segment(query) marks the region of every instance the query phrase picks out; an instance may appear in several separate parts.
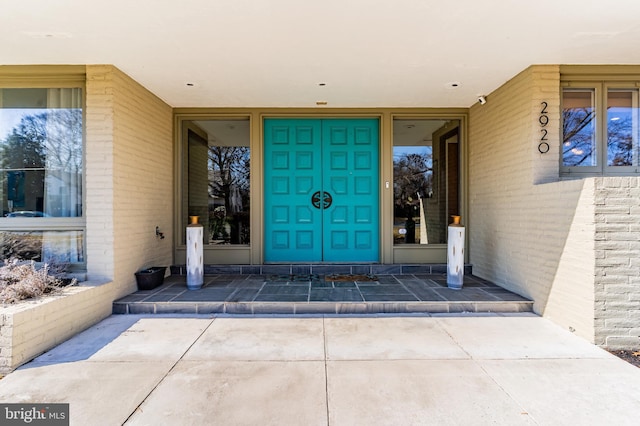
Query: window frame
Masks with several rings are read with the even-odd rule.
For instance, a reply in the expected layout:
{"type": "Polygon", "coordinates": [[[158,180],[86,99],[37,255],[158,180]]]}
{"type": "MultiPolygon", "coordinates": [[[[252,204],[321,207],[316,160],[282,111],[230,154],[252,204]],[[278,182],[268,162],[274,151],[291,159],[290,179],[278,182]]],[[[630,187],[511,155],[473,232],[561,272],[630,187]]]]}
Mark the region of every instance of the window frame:
{"type": "MultiPolygon", "coordinates": [[[[446,231],[448,224],[449,213],[451,208],[449,196],[453,188],[449,187],[447,176],[448,161],[450,153],[447,141],[455,136],[457,148],[457,187],[455,191],[457,202],[456,214],[461,213],[464,209],[464,171],[462,167],[463,148],[462,136],[464,119],[453,114],[429,115],[422,116],[394,114],[391,118],[391,125],[390,162],[392,182],[391,201],[393,206],[391,214],[392,246],[394,250],[413,250],[421,248],[439,248],[446,247],[446,231]],[[395,148],[402,146],[430,146],[432,150],[432,185],[433,195],[429,197],[422,197],[425,209],[442,209],[436,219],[441,219],[442,227],[439,231],[442,235],[442,240],[437,242],[397,242],[395,231],[396,214],[395,167],[395,148]],[[424,121],[443,122],[431,136],[437,135],[439,139],[431,141],[430,145],[423,145],[419,144],[411,145],[396,144],[395,127],[403,123],[420,122],[424,121]],[[436,157],[437,150],[436,145],[442,138],[446,147],[440,152],[441,158],[436,157]]],[[[433,217],[424,217],[428,221],[433,217]]],[[[422,227],[428,224],[421,224],[422,227]]]]}
{"type": "MultiPolygon", "coordinates": [[[[180,156],[178,160],[180,169],[180,178],[177,184],[178,190],[176,196],[179,201],[179,211],[177,215],[179,226],[177,248],[182,248],[186,247],[186,230],[187,220],[189,216],[189,205],[188,201],[189,195],[189,134],[190,132],[202,138],[205,138],[206,133],[201,133],[202,129],[198,127],[195,123],[203,121],[230,122],[244,122],[248,123],[247,145],[236,145],[239,147],[245,147],[249,149],[249,154],[250,162],[254,163],[255,153],[252,148],[251,135],[252,117],[249,115],[241,115],[235,114],[227,115],[205,114],[203,115],[190,115],[178,118],[178,124],[180,128],[180,156]]],[[[254,235],[253,233],[251,219],[249,219],[249,243],[215,244],[204,243],[205,258],[208,252],[213,252],[223,250],[242,250],[251,248],[254,235]]],[[[251,181],[254,180],[253,173],[250,173],[249,196],[250,202],[253,201],[251,181]]],[[[202,225],[205,218],[201,217],[199,220],[202,225]]],[[[250,206],[247,213],[251,210],[250,206]]]]}
{"type": "Polygon", "coordinates": [[[608,123],[608,96],[611,91],[616,92],[632,92],[632,105],[634,117],[633,122],[634,142],[631,151],[635,151],[635,155],[636,165],[626,166],[608,166],[608,127],[604,126],[602,133],[604,153],[603,154],[603,166],[605,175],[636,174],[640,174],[640,158],[637,157],[638,153],[638,147],[640,143],[638,132],[639,107],[638,102],[640,98],[639,88],[635,87],[630,87],[632,84],[608,83],[604,85],[603,94],[604,110],[606,116],[602,118],[605,123],[608,123]]]}
{"type": "Polygon", "coordinates": [[[32,73],[23,67],[17,69],[0,70],[0,89],[61,89],[76,88],[81,90],[82,96],[81,106],[82,110],[82,163],[81,192],[82,206],[81,215],[76,217],[16,217],[10,218],[0,216],[0,231],[13,232],[80,231],[83,237],[82,252],[82,262],[70,263],[67,269],[68,273],[86,271],[87,259],[86,200],[86,150],[87,146],[86,131],[86,76],[83,68],[73,67],[65,67],[61,74],[47,70],[37,70],[32,73]]]}
{"type": "Polygon", "coordinates": [[[608,95],[610,91],[627,91],[634,92],[635,105],[636,109],[634,125],[635,137],[635,147],[636,153],[640,142],[638,132],[640,116],[638,101],[640,97],[639,81],[611,81],[582,80],[578,81],[566,81],[561,83],[560,98],[559,159],[560,175],[564,177],[619,176],[631,176],[640,175],[640,164],[629,166],[608,166],[608,95]],[[592,91],[594,95],[595,127],[596,166],[564,166],[563,149],[563,119],[562,115],[564,100],[564,93],[571,91],[592,91]]]}

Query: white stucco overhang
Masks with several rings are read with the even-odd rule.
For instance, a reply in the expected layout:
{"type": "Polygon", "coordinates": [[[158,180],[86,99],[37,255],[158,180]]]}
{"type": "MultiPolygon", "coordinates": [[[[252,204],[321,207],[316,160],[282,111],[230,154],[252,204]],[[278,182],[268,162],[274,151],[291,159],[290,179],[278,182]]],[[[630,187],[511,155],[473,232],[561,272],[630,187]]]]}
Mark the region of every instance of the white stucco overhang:
{"type": "Polygon", "coordinates": [[[454,2],[426,0],[381,1],[373,0],[325,0],[321,2],[302,2],[298,0],[113,0],[107,1],[65,0],[17,0],[1,2],[0,11],[0,64],[114,64],[174,107],[315,107],[318,101],[327,101],[327,107],[467,107],[531,64],[640,64],[640,22],[640,2],[632,0],[586,2],[578,0],[551,0],[506,2],[501,0],[461,0],[454,2]]]}

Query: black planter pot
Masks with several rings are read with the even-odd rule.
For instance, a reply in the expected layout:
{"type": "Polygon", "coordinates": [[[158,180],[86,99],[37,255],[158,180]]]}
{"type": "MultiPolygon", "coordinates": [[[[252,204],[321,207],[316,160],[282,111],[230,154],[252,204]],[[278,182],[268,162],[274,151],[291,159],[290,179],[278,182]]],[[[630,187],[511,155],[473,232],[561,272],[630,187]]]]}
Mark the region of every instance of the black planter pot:
{"type": "Polygon", "coordinates": [[[166,267],[151,267],[135,273],[137,284],[139,290],[149,290],[155,288],[163,283],[166,267]]]}

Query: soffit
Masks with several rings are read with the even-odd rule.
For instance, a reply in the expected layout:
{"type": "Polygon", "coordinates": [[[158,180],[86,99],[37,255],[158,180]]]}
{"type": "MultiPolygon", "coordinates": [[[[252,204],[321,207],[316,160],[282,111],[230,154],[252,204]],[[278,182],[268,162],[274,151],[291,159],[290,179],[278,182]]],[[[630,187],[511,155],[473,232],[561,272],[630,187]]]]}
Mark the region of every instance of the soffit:
{"type": "Polygon", "coordinates": [[[521,2],[462,0],[454,2],[419,0],[388,1],[366,0],[303,2],[296,0],[150,0],[94,2],[83,0],[23,0],[3,3],[0,19],[0,64],[113,64],[174,107],[316,107],[317,101],[326,101],[328,107],[469,107],[481,94],[488,94],[531,64],[640,64],[640,22],[640,2],[629,0],[614,2],[586,2],[577,0],[521,2]]]}

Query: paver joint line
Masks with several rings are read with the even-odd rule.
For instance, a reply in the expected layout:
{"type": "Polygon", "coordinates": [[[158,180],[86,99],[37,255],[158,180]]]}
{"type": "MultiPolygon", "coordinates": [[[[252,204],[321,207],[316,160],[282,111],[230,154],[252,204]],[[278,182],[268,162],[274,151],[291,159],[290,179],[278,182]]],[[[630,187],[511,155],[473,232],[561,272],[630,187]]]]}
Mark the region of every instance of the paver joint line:
{"type": "Polygon", "coordinates": [[[216,319],[212,318],[209,323],[197,337],[193,341],[177,360],[173,364],[154,386],[152,388],[129,415],[123,424],[126,424],[132,417],[148,399],[153,393],[161,384],[175,369],[180,362],[193,346],[206,332],[216,319]]]}

